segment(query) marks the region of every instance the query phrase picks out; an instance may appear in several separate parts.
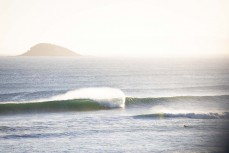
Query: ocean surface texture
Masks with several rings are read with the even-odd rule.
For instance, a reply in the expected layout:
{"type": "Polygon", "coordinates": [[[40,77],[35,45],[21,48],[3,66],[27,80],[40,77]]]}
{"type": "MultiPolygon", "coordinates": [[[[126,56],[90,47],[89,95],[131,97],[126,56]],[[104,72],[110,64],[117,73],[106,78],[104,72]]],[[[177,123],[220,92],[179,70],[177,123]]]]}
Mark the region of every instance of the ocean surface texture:
{"type": "Polygon", "coordinates": [[[17,153],[28,152],[93,152],[101,153],[106,152],[120,153],[125,152],[134,152],[138,153],[151,152],[228,152],[229,134],[229,61],[212,59],[197,59],[193,60],[183,59],[166,59],[110,58],[80,57],[76,58],[14,57],[0,57],[0,152],[13,152],[17,153]]]}

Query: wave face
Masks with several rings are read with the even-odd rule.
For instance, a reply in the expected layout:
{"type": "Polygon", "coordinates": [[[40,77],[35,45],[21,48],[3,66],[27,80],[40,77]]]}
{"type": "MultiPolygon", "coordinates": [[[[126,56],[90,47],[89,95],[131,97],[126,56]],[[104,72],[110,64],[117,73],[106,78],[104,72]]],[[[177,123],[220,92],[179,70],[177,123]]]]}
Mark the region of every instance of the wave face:
{"type": "Polygon", "coordinates": [[[110,108],[102,105],[101,105],[95,101],[88,99],[75,99],[75,100],[55,101],[40,102],[22,103],[8,103],[0,104],[0,114],[6,114],[21,113],[25,113],[44,112],[49,112],[68,111],[86,111],[93,110],[108,109],[110,108]]]}
{"type": "Polygon", "coordinates": [[[221,113],[179,113],[175,114],[171,113],[159,113],[147,114],[133,116],[136,118],[157,118],[161,119],[168,118],[182,118],[199,119],[229,119],[229,112],[225,112],[221,113]]]}
{"type": "Polygon", "coordinates": [[[117,108],[121,108],[125,107],[125,96],[123,92],[121,90],[113,88],[107,88],[103,87],[105,88],[86,88],[70,91],[64,94],[62,94],[45,99],[40,99],[35,101],[15,102],[8,102],[0,103],[0,114],[22,113],[43,112],[47,112],[70,111],[82,111],[97,110],[106,109],[117,108]]]}

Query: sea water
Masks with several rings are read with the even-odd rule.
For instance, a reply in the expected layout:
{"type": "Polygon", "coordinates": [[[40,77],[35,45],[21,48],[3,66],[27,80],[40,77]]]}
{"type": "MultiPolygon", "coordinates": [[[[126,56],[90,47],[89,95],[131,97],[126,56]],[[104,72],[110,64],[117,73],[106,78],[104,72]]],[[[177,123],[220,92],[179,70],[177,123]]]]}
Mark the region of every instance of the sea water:
{"type": "Polygon", "coordinates": [[[90,57],[68,58],[26,57],[1,57],[0,62],[0,152],[120,152],[227,152],[229,129],[229,61],[220,59],[158,59],[136,58],[104,58],[90,57]]]}

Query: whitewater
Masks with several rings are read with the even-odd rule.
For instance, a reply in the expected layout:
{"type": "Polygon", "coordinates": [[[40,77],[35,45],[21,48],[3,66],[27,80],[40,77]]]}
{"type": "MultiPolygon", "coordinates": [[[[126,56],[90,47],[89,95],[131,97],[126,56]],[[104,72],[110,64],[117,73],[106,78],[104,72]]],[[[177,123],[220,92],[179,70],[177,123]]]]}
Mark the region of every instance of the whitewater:
{"type": "Polygon", "coordinates": [[[181,59],[177,60],[167,59],[157,59],[97,58],[93,57],[87,58],[83,57],[75,58],[57,58],[53,59],[42,57],[36,58],[13,57],[9,58],[0,58],[0,152],[227,152],[229,130],[229,62],[225,60],[207,59],[197,59],[193,60],[181,59]]]}

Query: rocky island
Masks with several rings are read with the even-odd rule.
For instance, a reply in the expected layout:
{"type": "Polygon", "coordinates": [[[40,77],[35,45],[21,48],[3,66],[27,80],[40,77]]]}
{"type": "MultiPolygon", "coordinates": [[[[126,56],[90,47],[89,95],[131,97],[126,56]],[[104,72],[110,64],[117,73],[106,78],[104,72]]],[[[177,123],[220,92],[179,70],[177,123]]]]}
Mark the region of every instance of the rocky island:
{"type": "Polygon", "coordinates": [[[19,56],[69,56],[67,57],[72,56],[80,56],[80,55],[68,49],[57,45],[45,43],[40,43],[30,48],[30,50],[25,53],[19,56]]]}

